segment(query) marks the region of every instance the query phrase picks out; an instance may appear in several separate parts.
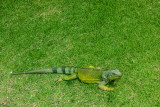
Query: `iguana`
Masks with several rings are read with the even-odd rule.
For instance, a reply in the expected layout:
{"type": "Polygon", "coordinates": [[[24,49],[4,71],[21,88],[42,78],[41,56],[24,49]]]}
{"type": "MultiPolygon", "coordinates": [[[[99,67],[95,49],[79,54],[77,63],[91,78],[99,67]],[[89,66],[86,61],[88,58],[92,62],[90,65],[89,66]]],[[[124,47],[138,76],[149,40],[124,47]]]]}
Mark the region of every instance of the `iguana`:
{"type": "Polygon", "coordinates": [[[78,67],[60,67],[47,69],[43,69],[32,71],[16,73],[12,73],[12,75],[23,74],[34,74],[51,73],[64,74],[66,75],[63,75],[60,79],[59,77],[58,81],[69,80],[75,79],[78,78],[83,82],[86,83],[97,83],[99,88],[103,90],[109,91],[113,91],[115,89],[113,88],[109,88],[105,85],[109,82],[113,80],[116,80],[120,78],[121,76],[121,72],[120,74],[119,70],[107,70],[104,68],[96,68],[92,66],[84,68],[78,67]]]}

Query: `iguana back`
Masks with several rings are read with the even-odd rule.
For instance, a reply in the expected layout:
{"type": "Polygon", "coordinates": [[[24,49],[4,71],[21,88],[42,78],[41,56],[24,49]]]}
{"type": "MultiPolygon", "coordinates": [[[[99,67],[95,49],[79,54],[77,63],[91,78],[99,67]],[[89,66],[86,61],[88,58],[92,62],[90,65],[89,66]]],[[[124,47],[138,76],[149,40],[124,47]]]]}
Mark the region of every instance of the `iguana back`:
{"type": "Polygon", "coordinates": [[[78,70],[78,74],[77,74],[79,79],[83,82],[86,83],[97,83],[101,81],[101,77],[103,72],[103,70],[91,68],[79,68],[78,70]]]}

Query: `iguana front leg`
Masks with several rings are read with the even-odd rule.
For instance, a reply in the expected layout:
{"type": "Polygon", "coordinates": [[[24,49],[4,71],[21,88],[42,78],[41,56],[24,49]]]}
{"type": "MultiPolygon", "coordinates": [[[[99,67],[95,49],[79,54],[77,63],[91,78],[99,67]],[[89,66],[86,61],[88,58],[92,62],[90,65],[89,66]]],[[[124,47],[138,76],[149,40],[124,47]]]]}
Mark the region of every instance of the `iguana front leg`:
{"type": "Polygon", "coordinates": [[[103,81],[102,81],[98,83],[98,87],[103,90],[108,91],[114,91],[114,88],[109,88],[106,86],[105,85],[109,82],[103,81]]]}

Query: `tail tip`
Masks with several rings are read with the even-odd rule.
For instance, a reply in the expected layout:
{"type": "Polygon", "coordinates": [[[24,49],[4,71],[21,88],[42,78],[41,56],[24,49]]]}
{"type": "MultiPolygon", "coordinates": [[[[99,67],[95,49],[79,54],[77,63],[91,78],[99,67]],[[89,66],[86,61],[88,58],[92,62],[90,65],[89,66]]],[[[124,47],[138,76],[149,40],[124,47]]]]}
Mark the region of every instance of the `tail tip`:
{"type": "Polygon", "coordinates": [[[17,73],[10,72],[10,75],[15,75],[17,73]]]}

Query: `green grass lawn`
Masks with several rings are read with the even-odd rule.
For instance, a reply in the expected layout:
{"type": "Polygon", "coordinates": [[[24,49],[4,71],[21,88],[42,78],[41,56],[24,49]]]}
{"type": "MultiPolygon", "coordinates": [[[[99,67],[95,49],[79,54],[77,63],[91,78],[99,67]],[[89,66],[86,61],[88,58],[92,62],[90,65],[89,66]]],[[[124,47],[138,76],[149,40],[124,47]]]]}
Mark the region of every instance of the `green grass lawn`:
{"type": "Polygon", "coordinates": [[[18,0],[1,0],[0,3],[0,105],[29,107],[42,106],[77,106],[91,106],[95,105],[100,106],[135,106],[148,107],[160,106],[160,0],[99,0],[18,0]],[[69,81],[65,81],[54,86],[56,80],[60,75],[47,74],[43,75],[21,75],[11,76],[9,72],[20,72],[44,68],[48,68],[60,66],[72,66],[85,67],[90,65],[103,67],[104,66],[110,69],[118,69],[122,72],[123,76],[115,85],[111,86],[115,88],[114,92],[101,91],[97,86],[97,84],[85,84],[77,80],[69,81]]]}

